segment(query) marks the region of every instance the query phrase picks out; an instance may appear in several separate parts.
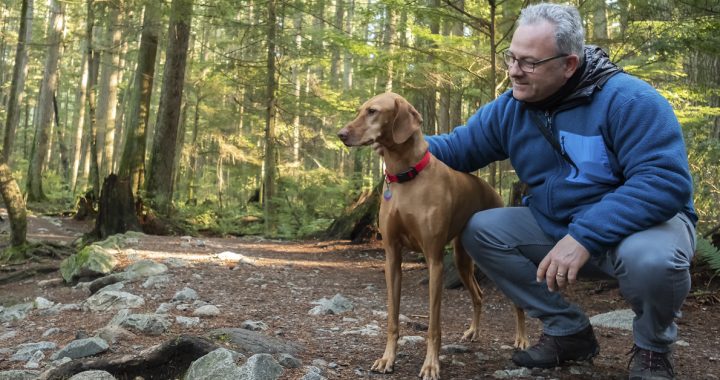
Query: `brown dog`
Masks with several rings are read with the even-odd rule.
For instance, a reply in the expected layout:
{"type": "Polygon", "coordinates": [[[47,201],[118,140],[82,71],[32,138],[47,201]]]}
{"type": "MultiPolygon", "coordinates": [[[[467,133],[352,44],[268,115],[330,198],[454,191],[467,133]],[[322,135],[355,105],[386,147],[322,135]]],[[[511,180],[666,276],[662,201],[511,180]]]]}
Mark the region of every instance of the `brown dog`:
{"type": "MultiPolygon", "coordinates": [[[[375,143],[381,146],[386,166],[386,186],[379,214],[379,225],[386,254],[385,272],[388,302],[388,319],[386,348],[382,358],[375,361],[371,370],[384,373],[392,372],[397,350],[399,309],[401,286],[401,247],[423,252],[429,271],[429,325],[426,357],[419,376],[428,380],[440,379],[439,351],[441,342],[440,306],[441,302],[443,263],[443,248],[449,241],[453,241],[455,262],[462,281],[471,296],[474,310],[470,328],[465,332],[461,340],[475,340],[478,336],[478,330],[481,313],[482,292],[473,274],[475,265],[457,238],[470,217],[477,211],[503,206],[501,198],[486,182],[472,175],[455,171],[429,154],[428,147],[420,129],[422,118],[415,108],[399,95],[388,92],[374,97],[361,106],[357,117],[338,132],[339,138],[348,146],[360,146],[375,143]]],[[[524,348],[528,346],[522,309],[516,307],[516,328],[515,347],[524,348]]]]}

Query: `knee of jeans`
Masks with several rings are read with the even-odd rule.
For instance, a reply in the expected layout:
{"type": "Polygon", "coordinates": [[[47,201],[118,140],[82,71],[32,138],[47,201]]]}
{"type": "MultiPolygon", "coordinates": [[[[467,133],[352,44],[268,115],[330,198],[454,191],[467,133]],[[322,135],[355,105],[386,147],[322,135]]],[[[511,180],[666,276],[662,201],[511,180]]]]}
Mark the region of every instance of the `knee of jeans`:
{"type": "Polygon", "coordinates": [[[493,216],[486,212],[477,212],[468,221],[461,235],[461,241],[466,250],[469,252],[478,247],[496,247],[501,244],[498,242],[492,242],[497,239],[492,239],[490,231],[492,227],[497,225],[497,223],[493,222],[493,216]]]}
{"type": "MultiPolygon", "coordinates": [[[[661,246],[655,245],[648,241],[642,242],[631,242],[624,242],[618,248],[618,264],[620,264],[616,267],[633,279],[633,281],[641,281],[646,284],[667,281],[669,276],[687,271],[689,267],[689,263],[683,264],[682,256],[673,251],[672,247],[661,246]]],[[[619,276],[624,273],[618,273],[619,276]]]]}

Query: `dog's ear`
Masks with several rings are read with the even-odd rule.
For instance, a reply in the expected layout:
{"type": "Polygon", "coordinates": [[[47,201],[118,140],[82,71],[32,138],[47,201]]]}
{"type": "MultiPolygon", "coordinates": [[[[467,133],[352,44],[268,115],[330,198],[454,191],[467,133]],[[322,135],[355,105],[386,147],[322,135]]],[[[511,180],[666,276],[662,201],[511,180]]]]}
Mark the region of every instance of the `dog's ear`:
{"type": "Polygon", "coordinates": [[[397,144],[403,143],[421,128],[422,118],[418,111],[409,103],[404,98],[395,98],[395,108],[396,112],[392,130],[393,136],[393,141],[397,144]]]}

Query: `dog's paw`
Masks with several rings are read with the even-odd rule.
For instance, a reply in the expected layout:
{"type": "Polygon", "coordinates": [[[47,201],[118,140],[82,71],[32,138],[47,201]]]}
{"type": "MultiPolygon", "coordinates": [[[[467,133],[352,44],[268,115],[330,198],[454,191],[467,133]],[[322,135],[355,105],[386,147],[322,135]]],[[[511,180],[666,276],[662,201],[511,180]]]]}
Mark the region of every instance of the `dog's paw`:
{"type": "Polygon", "coordinates": [[[516,336],[514,344],[514,348],[515,347],[521,350],[525,350],[529,345],[529,341],[528,341],[527,337],[521,336],[516,336]]]}
{"type": "Polygon", "coordinates": [[[374,364],[372,365],[371,370],[372,371],[382,373],[392,373],[393,371],[394,360],[393,360],[383,357],[383,358],[376,360],[374,364]]]}
{"type": "Polygon", "coordinates": [[[461,339],[460,340],[461,342],[470,341],[474,341],[478,339],[479,337],[479,332],[477,329],[473,328],[469,328],[469,329],[465,331],[461,339]]]}
{"type": "Polygon", "coordinates": [[[440,380],[440,370],[439,361],[436,360],[428,362],[427,359],[421,370],[418,376],[424,380],[440,380]]]}

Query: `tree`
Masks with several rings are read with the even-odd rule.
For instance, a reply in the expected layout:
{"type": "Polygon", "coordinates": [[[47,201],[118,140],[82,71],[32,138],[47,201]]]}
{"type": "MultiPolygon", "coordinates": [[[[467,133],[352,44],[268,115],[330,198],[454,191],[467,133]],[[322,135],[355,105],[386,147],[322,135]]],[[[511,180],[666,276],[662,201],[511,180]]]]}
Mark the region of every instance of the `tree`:
{"type": "Polygon", "coordinates": [[[28,60],[27,43],[31,41],[32,29],[33,5],[33,0],[23,0],[22,5],[20,25],[12,81],[7,107],[7,116],[6,120],[2,154],[4,161],[9,164],[15,138],[15,134],[19,121],[19,106],[22,102],[25,94],[24,87],[25,78],[27,74],[27,64],[28,60]]]}
{"type": "Polygon", "coordinates": [[[159,30],[158,26],[159,16],[159,4],[155,2],[148,2],[145,6],[141,38],[135,75],[135,81],[131,89],[131,95],[125,128],[127,134],[118,173],[121,178],[129,178],[131,189],[136,192],[141,188],[143,181],[144,161],[146,150],[146,136],[155,71],[155,62],[157,53],[159,30]]]}
{"type": "Polygon", "coordinates": [[[270,235],[275,234],[277,228],[275,199],[276,191],[276,111],[276,89],[277,85],[275,75],[276,77],[276,36],[277,30],[276,21],[276,0],[268,0],[267,37],[267,95],[266,99],[267,103],[265,130],[265,148],[263,190],[263,201],[265,224],[265,234],[270,235]]]}
{"type": "Polygon", "coordinates": [[[193,5],[191,0],[172,0],[171,11],[161,97],[149,166],[146,187],[147,196],[152,206],[162,215],[169,216],[172,206],[173,184],[173,175],[175,171],[175,159],[177,147],[179,123],[189,40],[193,5]]]}
{"type": "Polygon", "coordinates": [[[53,98],[57,88],[58,76],[58,64],[61,52],[62,33],[64,26],[64,5],[58,0],[51,0],[51,8],[47,34],[48,48],[43,78],[38,99],[38,116],[35,122],[35,136],[33,145],[32,156],[28,170],[27,181],[27,187],[28,201],[41,201],[46,199],[42,186],[43,166],[47,156],[49,136],[53,120],[53,98]]]}

